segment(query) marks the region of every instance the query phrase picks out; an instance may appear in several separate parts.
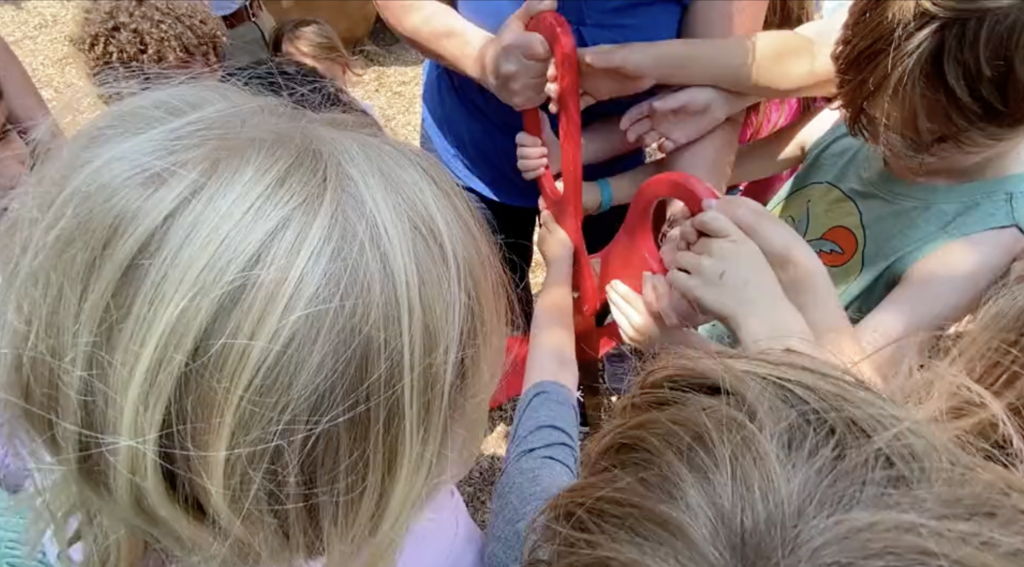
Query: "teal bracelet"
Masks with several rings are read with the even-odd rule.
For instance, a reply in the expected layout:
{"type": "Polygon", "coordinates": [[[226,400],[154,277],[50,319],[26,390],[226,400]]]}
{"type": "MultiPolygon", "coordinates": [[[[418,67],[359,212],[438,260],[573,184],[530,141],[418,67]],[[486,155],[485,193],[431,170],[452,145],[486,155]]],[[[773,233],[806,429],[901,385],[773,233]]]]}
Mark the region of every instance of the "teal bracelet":
{"type": "Polygon", "coordinates": [[[607,178],[599,178],[596,182],[600,190],[600,207],[597,213],[602,213],[607,211],[611,208],[613,199],[613,192],[610,183],[607,178]]]}

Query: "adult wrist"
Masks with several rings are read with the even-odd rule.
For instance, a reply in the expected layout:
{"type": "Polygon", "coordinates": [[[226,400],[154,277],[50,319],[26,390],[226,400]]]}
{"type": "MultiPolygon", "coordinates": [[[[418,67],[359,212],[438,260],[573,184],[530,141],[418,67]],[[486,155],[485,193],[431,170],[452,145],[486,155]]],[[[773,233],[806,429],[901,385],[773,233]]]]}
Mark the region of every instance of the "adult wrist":
{"type": "Polygon", "coordinates": [[[467,43],[466,52],[474,54],[470,65],[466,72],[467,76],[493,94],[495,87],[495,79],[490,71],[493,67],[493,60],[496,55],[495,36],[480,29],[479,34],[467,43]]]}

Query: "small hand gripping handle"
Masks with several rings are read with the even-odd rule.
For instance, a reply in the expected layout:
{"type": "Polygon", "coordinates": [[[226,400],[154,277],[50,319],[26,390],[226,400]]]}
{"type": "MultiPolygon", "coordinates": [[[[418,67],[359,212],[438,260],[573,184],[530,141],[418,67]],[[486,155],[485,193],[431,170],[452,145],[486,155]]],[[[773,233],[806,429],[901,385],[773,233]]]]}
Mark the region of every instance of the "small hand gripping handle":
{"type": "MultiPolygon", "coordinates": [[[[582,201],[582,139],[578,56],[572,29],[566,20],[557,12],[549,11],[534,16],[527,25],[527,30],[541,35],[548,42],[556,69],[559,88],[558,102],[560,110],[559,133],[561,156],[563,191],[557,189],[550,169],[546,169],[539,180],[540,189],[547,206],[562,229],[566,231],[574,246],[575,267],[573,287],[579,294],[576,303],[578,310],[590,317],[597,313],[598,293],[595,277],[588,268],[587,253],[582,231],[583,212],[582,201]]],[[[530,109],[523,112],[524,130],[535,137],[543,137],[541,109],[530,109]]]]}

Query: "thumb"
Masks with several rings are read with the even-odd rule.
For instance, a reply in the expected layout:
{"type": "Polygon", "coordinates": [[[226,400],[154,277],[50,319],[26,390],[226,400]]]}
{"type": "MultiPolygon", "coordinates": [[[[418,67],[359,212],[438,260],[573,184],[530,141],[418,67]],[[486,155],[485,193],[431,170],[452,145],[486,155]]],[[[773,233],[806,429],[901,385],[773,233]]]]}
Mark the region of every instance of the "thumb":
{"type": "Polygon", "coordinates": [[[742,231],[727,217],[713,210],[704,212],[694,217],[692,221],[693,227],[701,233],[713,238],[726,238],[737,235],[743,235],[742,231]]]}
{"type": "Polygon", "coordinates": [[[617,69],[620,65],[620,51],[616,46],[608,45],[600,45],[579,50],[580,61],[585,65],[595,69],[617,69]]]}
{"type": "Polygon", "coordinates": [[[557,0],[525,0],[521,6],[506,22],[505,26],[514,26],[514,29],[521,31],[525,29],[531,19],[542,12],[557,10],[557,0]]]}

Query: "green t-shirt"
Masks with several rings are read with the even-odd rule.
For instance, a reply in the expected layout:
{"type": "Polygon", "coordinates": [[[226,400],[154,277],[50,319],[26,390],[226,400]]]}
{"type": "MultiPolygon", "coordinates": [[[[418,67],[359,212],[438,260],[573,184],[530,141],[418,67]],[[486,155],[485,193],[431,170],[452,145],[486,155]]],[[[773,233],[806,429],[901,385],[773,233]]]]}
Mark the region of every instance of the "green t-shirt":
{"type": "MultiPolygon", "coordinates": [[[[958,185],[917,183],[898,179],[887,171],[879,154],[868,144],[851,136],[844,123],[832,128],[812,146],[799,170],[768,205],[769,209],[801,234],[827,267],[849,317],[855,324],[869,313],[895,288],[903,274],[916,262],[941,245],[983,231],[1016,226],[1024,231],[1024,173],[958,185]]],[[[703,335],[721,342],[732,342],[721,325],[713,323],[700,328],[703,335]]]]}
{"type": "Polygon", "coordinates": [[[1009,227],[1024,228],[1024,174],[955,185],[940,185],[910,182],[896,178],[884,168],[882,159],[872,147],[850,135],[845,124],[839,123],[813,145],[800,169],[771,202],[769,208],[804,237],[826,266],[852,321],[858,321],[878,305],[898,283],[903,274],[916,262],[941,245],[983,231],[1009,227]]]}

